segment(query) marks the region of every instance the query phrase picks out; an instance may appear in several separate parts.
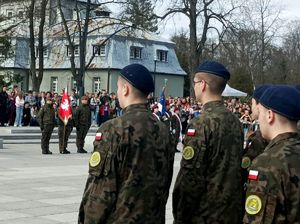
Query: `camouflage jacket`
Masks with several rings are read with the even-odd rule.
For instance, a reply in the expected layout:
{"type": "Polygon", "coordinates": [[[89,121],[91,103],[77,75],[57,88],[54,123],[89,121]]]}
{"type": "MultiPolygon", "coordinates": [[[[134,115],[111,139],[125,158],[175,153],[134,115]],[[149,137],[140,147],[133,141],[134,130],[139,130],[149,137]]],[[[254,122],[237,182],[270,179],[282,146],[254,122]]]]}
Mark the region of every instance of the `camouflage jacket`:
{"type": "Polygon", "coordinates": [[[204,105],[202,115],[198,118],[192,119],[187,129],[186,136],[184,142],[183,157],[181,161],[181,167],[174,187],[173,196],[173,213],[176,224],[180,224],[184,223],[188,224],[217,223],[231,223],[229,224],[241,223],[242,219],[242,193],[241,170],[241,163],[243,148],[243,136],[242,127],[237,117],[228,110],[221,101],[208,102],[204,105]]]}
{"type": "Polygon", "coordinates": [[[268,144],[268,141],[263,138],[261,134],[260,130],[256,130],[256,131],[251,133],[248,138],[248,141],[245,147],[241,165],[243,169],[243,183],[246,184],[247,182],[248,173],[248,169],[251,165],[252,161],[259,155],[264,152],[264,150],[268,144]]]}
{"type": "Polygon", "coordinates": [[[101,125],[96,134],[94,145],[94,151],[91,157],[89,165],[89,175],[83,197],[80,207],[78,223],[91,224],[109,224],[113,223],[124,224],[128,223],[143,224],[158,224],[165,223],[165,211],[173,172],[174,150],[169,131],[162,122],[157,120],[143,104],[137,104],[126,107],[122,116],[108,121],[101,125]]]}
{"type": "Polygon", "coordinates": [[[54,125],[55,123],[55,111],[52,104],[45,104],[40,110],[38,114],[38,118],[39,124],[41,127],[45,125],[54,125]]]}
{"type": "Polygon", "coordinates": [[[89,104],[83,104],[79,106],[76,111],[75,114],[74,123],[75,121],[75,127],[86,126],[90,127],[91,125],[91,113],[90,109],[89,104]]]}
{"type": "Polygon", "coordinates": [[[297,133],[283,133],[274,138],[268,145],[263,153],[256,158],[253,162],[249,172],[249,181],[245,206],[246,211],[243,222],[246,223],[260,223],[264,224],[279,223],[300,223],[300,151],[300,135],[297,133]]]}

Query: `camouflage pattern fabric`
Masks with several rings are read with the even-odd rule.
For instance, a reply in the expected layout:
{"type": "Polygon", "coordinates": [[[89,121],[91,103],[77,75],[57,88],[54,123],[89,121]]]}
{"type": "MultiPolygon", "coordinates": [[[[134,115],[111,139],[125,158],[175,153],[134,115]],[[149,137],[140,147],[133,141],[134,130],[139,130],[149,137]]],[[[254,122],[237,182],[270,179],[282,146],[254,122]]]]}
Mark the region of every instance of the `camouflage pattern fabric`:
{"type": "Polygon", "coordinates": [[[39,112],[38,116],[41,132],[42,130],[41,144],[42,152],[44,152],[44,153],[49,151],[49,142],[51,138],[52,133],[55,125],[55,111],[52,104],[45,104],[41,109],[39,112]]]}
{"type": "Polygon", "coordinates": [[[258,171],[258,175],[256,180],[249,180],[247,195],[247,199],[245,204],[246,212],[243,221],[245,223],[261,223],[265,224],[278,223],[300,223],[300,170],[300,135],[297,133],[283,133],[274,138],[268,145],[263,153],[256,158],[253,162],[250,170],[258,171]]]}
{"type": "Polygon", "coordinates": [[[84,141],[89,129],[91,125],[91,115],[90,108],[88,104],[81,104],[77,109],[75,114],[75,118],[76,136],[76,145],[78,149],[83,149],[85,141],[84,141]]]}
{"type": "Polygon", "coordinates": [[[91,158],[89,168],[89,174],[79,212],[79,219],[78,223],[91,224],[109,224],[116,223],[125,224],[129,223],[140,224],[160,224],[165,223],[165,217],[166,205],[169,193],[173,170],[174,154],[174,148],[169,131],[165,125],[154,117],[144,104],[136,104],[124,108],[122,116],[106,122],[98,129],[94,143],[94,151],[91,158]],[[97,159],[93,159],[94,155],[98,155],[97,159]]]}
{"type": "MultiPolygon", "coordinates": [[[[252,161],[259,155],[264,152],[264,150],[268,144],[268,141],[263,138],[261,134],[260,130],[256,130],[256,131],[251,133],[248,137],[248,141],[245,147],[241,165],[242,169],[242,173],[243,185],[246,186],[248,178],[248,169],[251,165],[252,161]]],[[[246,187],[244,189],[244,193],[243,197],[245,200],[246,187]]]]}
{"type": "Polygon", "coordinates": [[[174,223],[178,224],[227,223],[234,224],[242,222],[242,191],[241,168],[241,163],[243,148],[243,136],[242,127],[237,117],[226,108],[221,101],[213,101],[206,103],[203,107],[203,111],[201,117],[192,119],[188,126],[184,142],[183,157],[181,161],[181,167],[175,183],[173,194],[173,207],[174,223]]]}

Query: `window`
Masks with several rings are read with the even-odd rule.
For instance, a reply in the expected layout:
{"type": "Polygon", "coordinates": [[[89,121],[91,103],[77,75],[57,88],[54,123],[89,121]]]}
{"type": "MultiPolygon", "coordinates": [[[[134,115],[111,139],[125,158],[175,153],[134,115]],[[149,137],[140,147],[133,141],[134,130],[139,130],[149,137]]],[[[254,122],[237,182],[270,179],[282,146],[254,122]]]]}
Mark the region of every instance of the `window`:
{"type": "Polygon", "coordinates": [[[51,77],[51,86],[50,87],[51,91],[56,92],[57,92],[58,88],[58,77],[51,77]]]}
{"type": "MultiPolygon", "coordinates": [[[[44,57],[48,57],[49,52],[48,48],[49,50],[48,46],[43,46],[43,53],[44,57]]],[[[36,57],[40,56],[39,55],[39,50],[37,46],[36,48],[36,57]]]]}
{"type": "MultiPolygon", "coordinates": [[[[74,45],[74,56],[79,56],[79,45],[74,45]]],[[[71,56],[71,50],[70,46],[67,46],[67,54],[70,58],[71,56]]]]}
{"type": "Polygon", "coordinates": [[[7,17],[12,17],[13,15],[13,11],[11,10],[7,10],[7,17]]]}
{"type": "Polygon", "coordinates": [[[131,46],[130,49],[130,58],[133,59],[141,59],[142,49],[143,48],[139,47],[131,46]]]}
{"type": "Polygon", "coordinates": [[[19,19],[23,19],[24,16],[24,12],[23,11],[19,11],[18,14],[19,19]]]}
{"type": "Polygon", "coordinates": [[[96,56],[105,56],[106,54],[105,55],[106,51],[106,46],[104,45],[100,46],[102,45],[94,45],[93,48],[93,55],[96,56]]]}
{"type": "Polygon", "coordinates": [[[93,80],[93,92],[97,92],[101,90],[101,78],[99,77],[94,77],[93,80]]]}
{"type": "Polygon", "coordinates": [[[161,50],[157,50],[156,53],[156,57],[157,61],[167,62],[168,60],[168,51],[161,50]]]}

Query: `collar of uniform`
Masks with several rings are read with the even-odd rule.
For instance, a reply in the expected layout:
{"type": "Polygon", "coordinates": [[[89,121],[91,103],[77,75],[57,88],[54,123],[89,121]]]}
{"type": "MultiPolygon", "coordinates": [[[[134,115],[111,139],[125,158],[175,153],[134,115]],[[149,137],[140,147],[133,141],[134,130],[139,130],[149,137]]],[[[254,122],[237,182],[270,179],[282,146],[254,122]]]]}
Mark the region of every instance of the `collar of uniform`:
{"type": "Polygon", "coordinates": [[[283,133],[278,135],[273,139],[270,142],[265,149],[265,151],[266,151],[271,148],[278,143],[287,139],[292,138],[297,138],[299,139],[300,137],[298,133],[296,132],[285,132],[287,133],[283,133]]]}
{"type": "Polygon", "coordinates": [[[149,111],[147,104],[133,104],[131,105],[130,105],[123,109],[123,113],[128,113],[132,111],[139,111],[143,110],[145,111],[149,111]]]}
{"type": "Polygon", "coordinates": [[[213,101],[207,102],[207,103],[203,105],[203,109],[204,111],[208,111],[212,109],[211,108],[217,107],[224,106],[223,102],[220,100],[216,100],[218,101],[213,101]]]}

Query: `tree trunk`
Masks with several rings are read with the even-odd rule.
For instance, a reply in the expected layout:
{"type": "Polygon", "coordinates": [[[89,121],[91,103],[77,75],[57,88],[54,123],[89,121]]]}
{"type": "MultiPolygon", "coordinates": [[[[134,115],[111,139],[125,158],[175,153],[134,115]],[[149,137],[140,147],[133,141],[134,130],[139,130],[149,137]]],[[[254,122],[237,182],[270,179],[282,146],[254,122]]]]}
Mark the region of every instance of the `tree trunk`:
{"type": "Polygon", "coordinates": [[[36,74],[35,49],[35,44],[34,25],[34,16],[35,0],[31,0],[31,2],[29,10],[29,28],[30,36],[29,40],[30,54],[30,73],[29,71],[31,78],[33,87],[37,85],[36,82],[36,74]]]}

